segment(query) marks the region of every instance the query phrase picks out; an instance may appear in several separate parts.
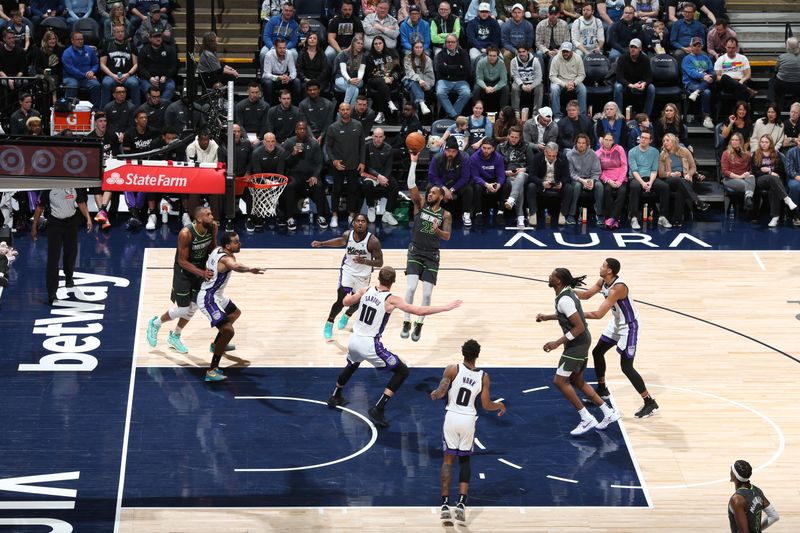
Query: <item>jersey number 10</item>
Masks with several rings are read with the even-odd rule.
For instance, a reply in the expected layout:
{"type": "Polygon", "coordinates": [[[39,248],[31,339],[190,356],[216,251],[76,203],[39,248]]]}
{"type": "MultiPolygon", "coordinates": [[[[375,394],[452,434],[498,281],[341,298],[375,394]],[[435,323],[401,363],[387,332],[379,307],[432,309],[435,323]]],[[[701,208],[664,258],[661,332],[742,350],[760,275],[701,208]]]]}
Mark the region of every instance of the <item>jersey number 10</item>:
{"type": "Polygon", "coordinates": [[[365,305],[361,307],[360,317],[359,315],[359,321],[368,325],[372,325],[377,311],[378,310],[373,307],[365,305]]]}

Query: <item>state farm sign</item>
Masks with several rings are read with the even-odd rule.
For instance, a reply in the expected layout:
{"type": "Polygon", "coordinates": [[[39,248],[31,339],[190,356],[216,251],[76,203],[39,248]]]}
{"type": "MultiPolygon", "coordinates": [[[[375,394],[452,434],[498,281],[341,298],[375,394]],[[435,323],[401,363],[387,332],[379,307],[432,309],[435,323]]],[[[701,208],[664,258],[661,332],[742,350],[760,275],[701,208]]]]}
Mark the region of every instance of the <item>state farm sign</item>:
{"type": "Polygon", "coordinates": [[[103,190],[114,191],[149,192],[158,192],[180,194],[225,194],[225,166],[221,164],[204,164],[178,163],[170,161],[149,161],[138,164],[131,161],[124,161],[109,159],[106,163],[106,168],[103,180],[103,190]]]}

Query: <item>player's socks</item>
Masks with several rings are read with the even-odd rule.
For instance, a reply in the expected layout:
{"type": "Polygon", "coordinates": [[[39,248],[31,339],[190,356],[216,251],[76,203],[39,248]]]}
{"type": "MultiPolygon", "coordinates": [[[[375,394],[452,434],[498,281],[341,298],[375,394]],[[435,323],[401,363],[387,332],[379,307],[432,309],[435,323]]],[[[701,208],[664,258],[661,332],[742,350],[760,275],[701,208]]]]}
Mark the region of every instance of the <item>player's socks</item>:
{"type": "Polygon", "coordinates": [[[386,402],[387,403],[391,397],[386,395],[385,393],[384,393],[376,404],[375,407],[381,411],[385,409],[386,402]]]}
{"type": "Polygon", "coordinates": [[[448,499],[449,501],[449,496],[442,496],[442,503],[440,503],[444,506],[446,506],[449,504],[448,499]]]}
{"type": "Polygon", "coordinates": [[[467,494],[459,494],[458,505],[462,505],[465,506],[467,502],[467,494]]]}
{"type": "Polygon", "coordinates": [[[177,324],[173,330],[173,333],[176,335],[180,335],[182,331],[182,328],[178,325],[177,324]]]}

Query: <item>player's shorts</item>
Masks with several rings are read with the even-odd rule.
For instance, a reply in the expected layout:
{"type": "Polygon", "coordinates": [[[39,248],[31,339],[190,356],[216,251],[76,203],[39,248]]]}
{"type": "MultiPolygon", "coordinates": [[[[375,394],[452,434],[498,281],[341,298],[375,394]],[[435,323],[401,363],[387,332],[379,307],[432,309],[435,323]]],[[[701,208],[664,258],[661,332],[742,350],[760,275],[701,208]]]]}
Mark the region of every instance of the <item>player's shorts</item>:
{"type": "Polygon", "coordinates": [[[379,338],[351,334],[348,343],[348,360],[354,363],[359,363],[366,361],[376,368],[389,370],[393,369],[401,362],[399,357],[388,350],[383,346],[379,338]]]}
{"type": "MultiPolygon", "coordinates": [[[[574,373],[582,372],[586,369],[588,361],[588,345],[586,345],[586,355],[584,356],[568,354],[566,350],[560,359],[556,374],[560,376],[567,377],[574,373]]],[[[581,345],[582,348],[585,345],[581,345]]]]}
{"type": "Polygon", "coordinates": [[[185,271],[184,269],[177,265],[174,267],[171,300],[179,307],[189,307],[192,301],[196,301],[202,282],[201,278],[185,271]]]}
{"type": "Polygon", "coordinates": [[[339,287],[345,290],[346,293],[355,293],[361,289],[369,286],[371,276],[356,276],[342,269],[340,271],[339,287]]]}
{"type": "Polygon", "coordinates": [[[631,359],[635,357],[638,339],[639,326],[638,321],[635,320],[630,323],[617,326],[611,321],[600,337],[600,340],[609,344],[616,344],[617,351],[620,355],[631,359]]]}
{"type": "Polygon", "coordinates": [[[416,275],[423,281],[436,285],[439,266],[439,262],[419,255],[409,253],[407,258],[406,275],[416,275]]]}
{"type": "Polygon", "coordinates": [[[228,322],[230,314],[236,311],[237,307],[228,297],[223,294],[218,294],[210,295],[204,291],[200,292],[197,302],[200,310],[211,322],[211,327],[218,327],[223,325],[228,322]]]}
{"type": "Polygon", "coordinates": [[[471,455],[473,451],[475,428],[477,418],[476,416],[446,411],[445,419],[443,429],[443,446],[445,453],[453,455],[463,456],[467,456],[471,455]]]}

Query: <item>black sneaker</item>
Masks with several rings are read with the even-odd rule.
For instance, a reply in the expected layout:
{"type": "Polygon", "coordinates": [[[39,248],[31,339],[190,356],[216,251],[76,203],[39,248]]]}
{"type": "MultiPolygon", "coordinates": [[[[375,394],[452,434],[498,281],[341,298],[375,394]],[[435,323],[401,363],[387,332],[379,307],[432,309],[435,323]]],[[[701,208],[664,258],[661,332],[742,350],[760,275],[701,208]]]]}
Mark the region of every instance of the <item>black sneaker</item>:
{"type": "Polygon", "coordinates": [[[706,202],[702,201],[696,201],[694,205],[697,210],[700,211],[707,211],[710,206],[710,204],[706,202]]]}
{"type": "Polygon", "coordinates": [[[473,219],[476,225],[480,225],[484,224],[484,216],[482,212],[476,212],[473,219]]]}
{"type": "Polygon", "coordinates": [[[255,230],[255,225],[252,219],[248,217],[245,222],[245,228],[247,232],[254,232],[255,230]]]}
{"type": "Polygon", "coordinates": [[[403,327],[401,333],[401,338],[405,339],[409,338],[411,329],[411,322],[409,321],[404,321],[403,323],[403,327]]]}
{"type": "Polygon", "coordinates": [[[344,406],[350,403],[347,399],[342,396],[338,396],[331,395],[327,401],[327,405],[330,409],[334,409],[339,406],[344,406]]]}
{"type": "Polygon", "coordinates": [[[388,421],[385,419],[383,410],[374,406],[368,409],[368,414],[370,418],[378,427],[386,428],[390,427],[388,421]]]}
{"type": "Polygon", "coordinates": [[[751,195],[746,195],[744,199],[744,208],[747,212],[751,212],[752,211],[754,206],[753,203],[753,196],[751,195]]]}
{"type": "Polygon", "coordinates": [[[659,409],[657,402],[651,398],[645,399],[643,407],[635,413],[635,418],[643,418],[651,416],[659,409]]]}
{"type": "Polygon", "coordinates": [[[411,340],[415,342],[419,341],[419,340],[421,336],[421,331],[423,324],[418,322],[414,324],[414,328],[412,333],[411,336],[411,340]]]}
{"type": "MultiPolygon", "coordinates": [[[[605,403],[610,399],[610,392],[606,386],[597,385],[595,388],[595,391],[605,403]]],[[[582,403],[588,406],[595,406],[594,402],[590,398],[586,397],[581,398],[582,403]]]]}

